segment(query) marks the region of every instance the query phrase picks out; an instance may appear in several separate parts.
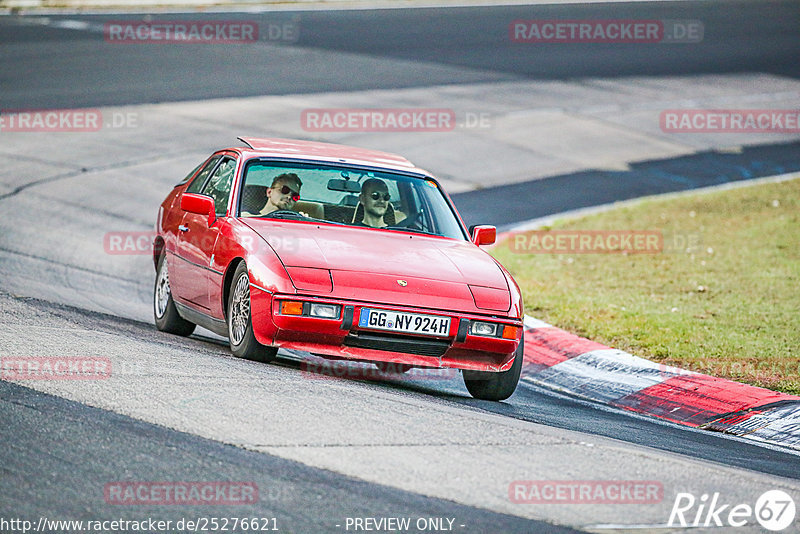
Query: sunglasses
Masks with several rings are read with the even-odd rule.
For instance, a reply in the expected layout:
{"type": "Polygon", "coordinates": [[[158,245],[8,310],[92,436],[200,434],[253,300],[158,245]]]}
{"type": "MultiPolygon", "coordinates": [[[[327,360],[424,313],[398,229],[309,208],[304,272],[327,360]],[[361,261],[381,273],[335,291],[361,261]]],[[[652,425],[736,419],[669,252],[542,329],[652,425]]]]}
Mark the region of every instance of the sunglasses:
{"type": "Polygon", "coordinates": [[[377,192],[372,192],[370,196],[373,200],[379,200],[383,195],[383,200],[388,202],[389,201],[391,197],[389,193],[384,193],[382,194],[376,191],[377,192]]]}
{"type": "Polygon", "coordinates": [[[283,185],[280,189],[280,193],[284,195],[286,195],[292,193],[291,200],[295,201],[299,200],[300,196],[299,192],[296,192],[286,185],[283,185]]]}

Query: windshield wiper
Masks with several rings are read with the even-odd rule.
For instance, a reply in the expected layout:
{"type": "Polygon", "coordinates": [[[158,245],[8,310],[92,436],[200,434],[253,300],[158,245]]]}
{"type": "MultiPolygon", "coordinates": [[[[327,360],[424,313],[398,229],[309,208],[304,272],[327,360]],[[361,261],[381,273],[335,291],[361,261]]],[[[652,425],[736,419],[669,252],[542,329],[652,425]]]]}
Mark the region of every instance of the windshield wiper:
{"type": "Polygon", "coordinates": [[[271,218],[291,220],[297,220],[310,221],[328,224],[340,225],[345,224],[335,221],[328,221],[330,220],[311,217],[302,213],[289,210],[277,210],[263,216],[266,218],[271,218]]]}
{"type": "Polygon", "coordinates": [[[389,226],[381,228],[383,229],[397,231],[402,231],[418,233],[426,235],[441,236],[441,234],[436,233],[416,228],[407,227],[399,226],[389,226]]]}

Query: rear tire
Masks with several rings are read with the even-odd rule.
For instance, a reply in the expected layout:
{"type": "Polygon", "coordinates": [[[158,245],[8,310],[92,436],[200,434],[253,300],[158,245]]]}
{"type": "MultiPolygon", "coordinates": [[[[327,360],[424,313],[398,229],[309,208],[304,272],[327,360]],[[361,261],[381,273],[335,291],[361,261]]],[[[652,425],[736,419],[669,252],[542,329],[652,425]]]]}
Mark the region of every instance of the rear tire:
{"type": "Polygon", "coordinates": [[[515,355],[514,360],[511,368],[503,372],[462,371],[463,377],[466,388],[474,398],[483,400],[498,401],[505,400],[513,394],[519,382],[523,360],[524,346],[524,332],[515,355]]]}
{"type": "Polygon", "coordinates": [[[167,267],[166,256],[162,253],[159,258],[157,267],[155,284],[154,289],[154,318],[157,330],[181,336],[189,336],[195,329],[196,325],[184,319],[179,315],[172,297],[169,282],[169,276],[167,267]]]}
{"type": "Polygon", "coordinates": [[[241,358],[267,363],[275,359],[278,349],[274,347],[268,347],[259,343],[254,336],[251,315],[250,285],[247,265],[243,262],[238,265],[234,275],[228,302],[227,314],[228,334],[231,350],[234,355],[241,358]]]}

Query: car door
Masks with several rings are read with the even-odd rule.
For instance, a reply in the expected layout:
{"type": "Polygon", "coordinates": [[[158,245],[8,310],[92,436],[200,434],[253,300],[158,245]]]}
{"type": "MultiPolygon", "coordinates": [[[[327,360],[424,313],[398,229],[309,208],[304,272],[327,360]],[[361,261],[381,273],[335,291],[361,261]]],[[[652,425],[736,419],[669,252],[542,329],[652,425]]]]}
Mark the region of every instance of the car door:
{"type": "Polygon", "coordinates": [[[222,156],[213,170],[208,176],[198,193],[213,198],[218,219],[209,226],[207,216],[188,212],[184,214],[179,230],[177,249],[179,271],[177,275],[180,279],[181,285],[182,297],[207,313],[209,309],[209,289],[210,279],[214,273],[211,268],[212,255],[215,243],[218,238],[221,220],[226,214],[236,162],[232,156],[222,156]]]}
{"type": "MultiPolygon", "coordinates": [[[[184,257],[186,245],[181,241],[185,241],[185,232],[189,229],[183,224],[187,213],[183,212],[180,216],[179,223],[174,242],[173,254],[169,254],[167,258],[168,262],[170,289],[174,297],[178,302],[187,303],[192,303],[197,300],[199,295],[196,288],[197,281],[192,278],[192,271],[188,262],[188,258],[184,257]]],[[[188,186],[184,192],[198,194],[202,190],[210,175],[221,159],[221,155],[214,155],[207,161],[188,186]]],[[[178,207],[181,201],[178,200],[178,207]]]]}

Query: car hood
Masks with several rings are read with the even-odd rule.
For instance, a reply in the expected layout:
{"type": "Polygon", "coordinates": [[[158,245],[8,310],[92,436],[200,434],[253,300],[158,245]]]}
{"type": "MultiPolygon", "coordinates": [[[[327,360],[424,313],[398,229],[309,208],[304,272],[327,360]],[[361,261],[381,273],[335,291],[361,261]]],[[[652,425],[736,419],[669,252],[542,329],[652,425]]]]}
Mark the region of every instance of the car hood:
{"type": "Polygon", "coordinates": [[[456,299],[447,306],[464,308],[464,299],[480,309],[508,310],[510,301],[507,282],[501,269],[490,256],[469,242],[418,234],[333,225],[254,219],[245,221],[275,250],[298,288],[333,294],[342,298],[377,299],[400,304],[421,305],[420,296],[456,299]],[[330,284],[320,283],[320,278],[313,275],[314,269],[330,270],[330,284]],[[401,286],[399,280],[407,282],[408,286],[401,286]]]}

